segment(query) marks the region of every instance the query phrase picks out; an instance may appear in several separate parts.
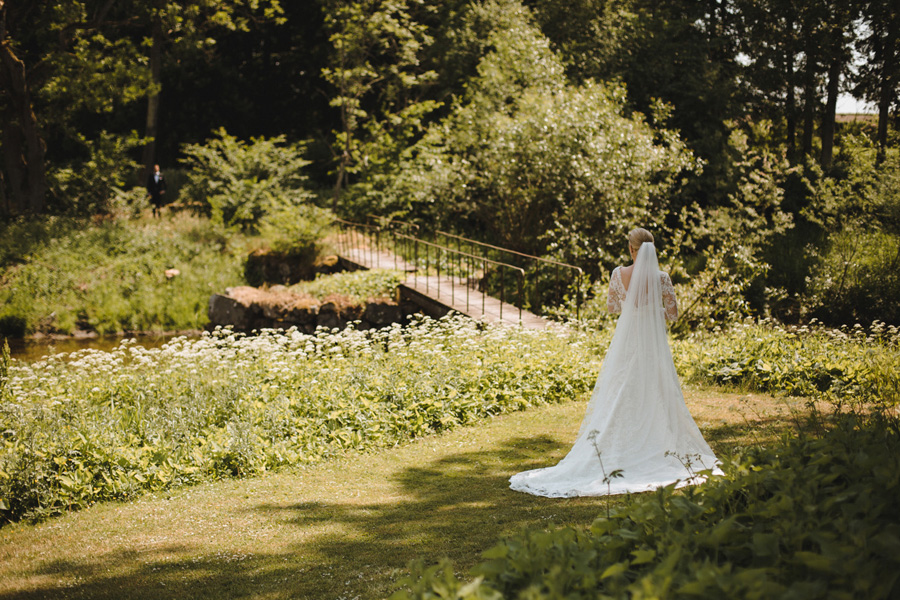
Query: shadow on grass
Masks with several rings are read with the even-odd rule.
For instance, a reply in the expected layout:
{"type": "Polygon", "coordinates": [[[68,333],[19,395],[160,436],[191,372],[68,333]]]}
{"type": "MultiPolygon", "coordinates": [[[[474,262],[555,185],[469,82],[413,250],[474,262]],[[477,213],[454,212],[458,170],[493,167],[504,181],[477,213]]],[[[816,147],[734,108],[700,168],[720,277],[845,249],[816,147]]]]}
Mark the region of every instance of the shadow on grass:
{"type": "MultiPolygon", "coordinates": [[[[88,559],[83,558],[46,564],[35,580],[46,574],[72,582],[62,588],[58,582],[33,592],[0,595],[0,599],[13,598],[311,598],[382,598],[396,589],[411,560],[422,559],[429,564],[448,556],[462,575],[499,539],[528,527],[587,526],[608,506],[605,498],[547,499],[510,491],[507,480],[514,472],[555,464],[567,452],[569,444],[546,434],[512,439],[488,450],[464,451],[430,460],[424,455],[420,464],[403,469],[391,476],[396,485],[394,497],[373,502],[359,497],[293,504],[259,504],[251,510],[265,516],[270,527],[298,531],[298,542],[287,552],[234,557],[225,548],[217,554],[197,557],[195,549],[173,547],[148,553],[122,551],[88,559]],[[301,537],[300,531],[321,532],[301,537]]],[[[774,418],[704,429],[705,436],[719,456],[751,443],[767,444],[796,427],[790,420],[774,418]]],[[[628,503],[628,496],[611,497],[612,506],[628,503]]]]}
{"type": "Polygon", "coordinates": [[[501,446],[481,451],[464,451],[409,467],[393,474],[397,494],[387,501],[367,502],[364,497],[346,501],[299,503],[295,505],[260,504],[252,510],[268,516],[271,525],[278,528],[319,529],[324,532],[292,547],[292,552],[247,556],[196,556],[197,549],[167,548],[161,557],[159,550],[151,553],[121,551],[101,556],[45,563],[41,573],[29,574],[39,581],[46,573],[54,576],[55,584],[30,592],[0,595],[0,598],[347,598],[379,598],[390,594],[411,560],[419,558],[431,563],[448,556],[462,573],[480,560],[480,554],[500,538],[530,526],[567,525],[588,526],[605,506],[605,500],[595,498],[547,499],[509,491],[507,478],[517,471],[555,464],[565,453],[569,445],[546,435],[506,440],[501,446]],[[71,582],[65,586],[59,585],[59,577],[71,582]]]}
{"type": "Polygon", "coordinates": [[[732,454],[750,446],[770,446],[780,440],[783,436],[796,433],[799,425],[790,419],[782,417],[765,417],[742,423],[724,423],[717,426],[703,428],[703,435],[718,457],[732,454]]]}

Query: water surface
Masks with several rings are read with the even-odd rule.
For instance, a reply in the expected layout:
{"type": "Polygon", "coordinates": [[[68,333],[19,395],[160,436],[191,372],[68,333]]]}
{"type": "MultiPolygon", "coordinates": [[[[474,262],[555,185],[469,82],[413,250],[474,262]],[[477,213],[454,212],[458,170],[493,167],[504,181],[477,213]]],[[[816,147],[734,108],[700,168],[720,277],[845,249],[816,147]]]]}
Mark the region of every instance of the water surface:
{"type": "MultiPolygon", "coordinates": [[[[78,338],[72,337],[56,339],[47,338],[27,339],[8,339],[11,357],[26,362],[37,361],[51,354],[68,353],[85,349],[93,349],[105,351],[109,351],[119,346],[124,339],[136,338],[136,345],[148,348],[157,348],[172,340],[176,334],[144,334],[140,335],[114,335],[78,338]]],[[[199,337],[200,332],[188,332],[187,334],[181,333],[176,335],[190,337],[199,337]]],[[[0,348],[2,348],[2,339],[0,339],[0,348]]]]}

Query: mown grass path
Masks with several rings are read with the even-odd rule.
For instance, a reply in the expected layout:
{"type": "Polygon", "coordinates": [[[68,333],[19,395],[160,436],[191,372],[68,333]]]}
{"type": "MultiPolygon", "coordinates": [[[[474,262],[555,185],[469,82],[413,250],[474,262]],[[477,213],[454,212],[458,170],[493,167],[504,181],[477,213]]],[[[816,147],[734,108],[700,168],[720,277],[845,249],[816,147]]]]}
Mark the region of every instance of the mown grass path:
{"type": "MultiPolygon", "coordinates": [[[[446,555],[464,573],[501,537],[530,526],[565,525],[588,526],[606,504],[600,498],[544,499],[508,490],[507,477],[520,470],[553,464],[564,455],[577,433],[584,407],[583,402],[571,402],[507,415],[382,452],[344,457],[306,469],[281,472],[258,478],[205,484],[165,494],[150,495],[129,503],[107,503],[37,525],[17,524],[0,529],[0,599],[15,598],[382,598],[394,590],[409,561],[420,557],[430,563],[446,555]]],[[[737,446],[765,441],[792,427],[791,411],[802,410],[803,404],[762,396],[687,389],[685,394],[692,414],[717,453],[724,454],[737,446]]]]}

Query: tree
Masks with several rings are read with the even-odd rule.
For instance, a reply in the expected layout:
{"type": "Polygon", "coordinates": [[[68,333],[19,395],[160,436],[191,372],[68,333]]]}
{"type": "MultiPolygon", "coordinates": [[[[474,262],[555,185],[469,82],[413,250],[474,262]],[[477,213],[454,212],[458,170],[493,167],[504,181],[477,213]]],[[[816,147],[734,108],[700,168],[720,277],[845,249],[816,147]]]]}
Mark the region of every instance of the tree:
{"type": "Polygon", "coordinates": [[[208,35],[215,30],[236,31],[247,31],[253,23],[266,20],[280,21],[282,12],[279,0],[190,0],[183,2],[171,2],[167,0],[153,0],[149,2],[135,2],[134,7],[144,28],[144,46],[149,47],[149,69],[153,86],[148,98],[145,127],[145,143],[142,164],[148,173],[155,161],[156,143],[158,131],[162,62],[166,53],[177,47],[209,51],[215,47],[216,40],[208,35]]]}
{"type": "Polygon", "coordinates": [[[8,201],[6,212],[12,214],[35,214],[44,211],[47,203],[48,179],[46,135],[55,132],[80,146],[82,140],[90,141],[78,132],[77,123],[83,115],[107,114],[143,95],[147,88],[146,74],[139,61],[139,54],[132,40],[119,36],[120,28],[133,23],[133,17],[126,8],[112,0],[36,0],[28,3],[0,1],[0,116],[2,120],[3,182],[8,201]]]}
{"type": "Polygon", "coordinates": [[[821,133],[822,146],[820,162],[824,170],[830,169],[833,155],[837,99],[841,86],[841,79],[845,74],[851,59],[851,50],[854,37],[853,28],[858,15],[858,9],[854,3],[843,0],[831,0],[826,3],[828,10],[824,27],[825,51],[827,71],[826,101],[822,118],[821,133]]]}
{"type": "MultiPolygon", "coordinates": [[[[389,206],[441,226],[455,226],[504,246],[533,254],[550,254],[583,266],[596,276],[599,262],[607,266],[617,255],[624,235],[633,224],[659,222],[678,175],[698,166],[675,133],[650,125],[642,115],[628,111],[623,87],[589,82],[582,85],[568,84],[563,65],[533,21],[529,11],[516,0],[497,0],[481,4],[481,9],[497,11],[496,28],[487,39],[487,51],[477,66],[477,75],[467,82],[467,93],[456,102],[446,118],[430,127],[425,137],[408,152],[390,187],[395,202],[389,206]]],[[[655,119],[664,120],[664,107],[656,106],[655,119]]]]}
{"type": "Polygon", "coordinates": [[[565,4],[547,0],[530,0],[542,29],[550,38],[573,80],[621,81],[625,86],[629,108],[653,118],[653,107],[659,100],[674,108],[666,113],[668,121],[654,125],[677,130],[684,141],[706,164],[703,172],[678,192],[676,203],[687,204],[698,202],[706,206],[724,202],[734,184],[727,176],[730,157],[728,148],[729,122],[739,118],[745,111],[738,79],[737,45],[735,0],[700,2],[684,0],[631,0],[613,3],[600,0],[578,0],[565,4]]]}
{"type": "Polygon", "coordinates": [[[333,200],[336,207],[352,173],[376,171],[411,142],[426,115],[438,106],[437,102],[422,97],[422,89],[435,79],[436,74],[421,65],[422,54],[433,41],[415,11],[428,11],[423,0],[334,0],[326,5],[326,25],[331,33],[330,40],[333,50],[329,66],[323,69],[322,74],[335,90],[330,102],[340,113],[340,130],[334,132],[333,152],[336,164],[333,200]]]}
{"type": "Polygon", "coordinates": [[[32,18],[45,16],[46,7],[39,3],[23,6],[19,3],[9,6],[7,1],[0,1],[0,88],[3,94],[2,114],[3,125],[2,143],[6,189],[5,193],[13,202],[6,207],[7,212],[18,213],[38,213],[43,211],[47,189],[46,171],[44,161],[46,146],[40,135],[37,118],[33,109],[32,93],[26,64],[17,54],[14,44],[14,32],[32,18]]]}
{"type": "Polygon", "coordinates": [[[776,123],[784,123],[784,138],[788,151],[788,156],[794,161],[797,156],[797,133],[799,109],[796,92],[798,88],[800,43],[797,6],[794,0],[771,0],[764,2],[753,0],[741,0],[737,6],[740,16],[741,27],[739,31],[740,50],[747,58],[747,63],[743,70],[743,77],[746,82],[746,93],[750,101],[750,113],[757,117],[767,118],[776,123]]]}
{"type": "Polygon", "coordinates": [[[875,104],[878,109],[878,127],[877,131],[878,151],[878,165],[884,161],[886,153],[889,116],[892,110],[900,106],[900,36],[900,9],[895,2],[888,2],[881,0],[868,0],[863,3],[862,11],[866,34],[857,41],[857,48],[867,59],[860,68],[855,80],[855,91],[857,95],[875,104]]]}

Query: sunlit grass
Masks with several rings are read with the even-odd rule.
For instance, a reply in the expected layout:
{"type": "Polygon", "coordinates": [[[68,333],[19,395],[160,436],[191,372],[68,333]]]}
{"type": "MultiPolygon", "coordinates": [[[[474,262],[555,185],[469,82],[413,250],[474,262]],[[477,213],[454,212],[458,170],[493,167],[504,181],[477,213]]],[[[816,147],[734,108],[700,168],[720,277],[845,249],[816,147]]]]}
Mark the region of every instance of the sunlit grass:
{"type": "MultiPolygon", "coordinates": [[[[587,527],[606,505],[598,498],[547,499],[509,491],[507,477],[521,470],[555,463],[565,454],[577,434],[584,407],[583,398],[568,402],[496,417],[437,436],[429,436],[397,448],[362,454],[351,452],[315,466],[248,479],[223,481],[147,496],[130,503],[106,503],[37,525],[16,524],[0,529],[0,596],[87,598],[381,598],[392,592],[410,560],[450,557],[459,573],[465,573],[498,538],[519,532],[523,527],[545,527],[551,524],[587,527]]],[[[685,393],[690,409],[716,452],[774,439],[793,429],[792,411],[803,412],[803,402],[688,388],[685,393]]]]}
{"type": "Polygon", "coordinates": [[[37,332],[54,332],[70,334],[78,330],[112,333],[126,331],[171,331],[200,329],[208,322],[207,306],[210,295],[242,282],[246,240],[241,235],[229,235],[206,219],[180,213],[161,219],[144,217],[134,221],[106,221],[96,222],[50,219],[44,224],[15,222],[0,228],[0,334],[16,336],[37,332]]]}

